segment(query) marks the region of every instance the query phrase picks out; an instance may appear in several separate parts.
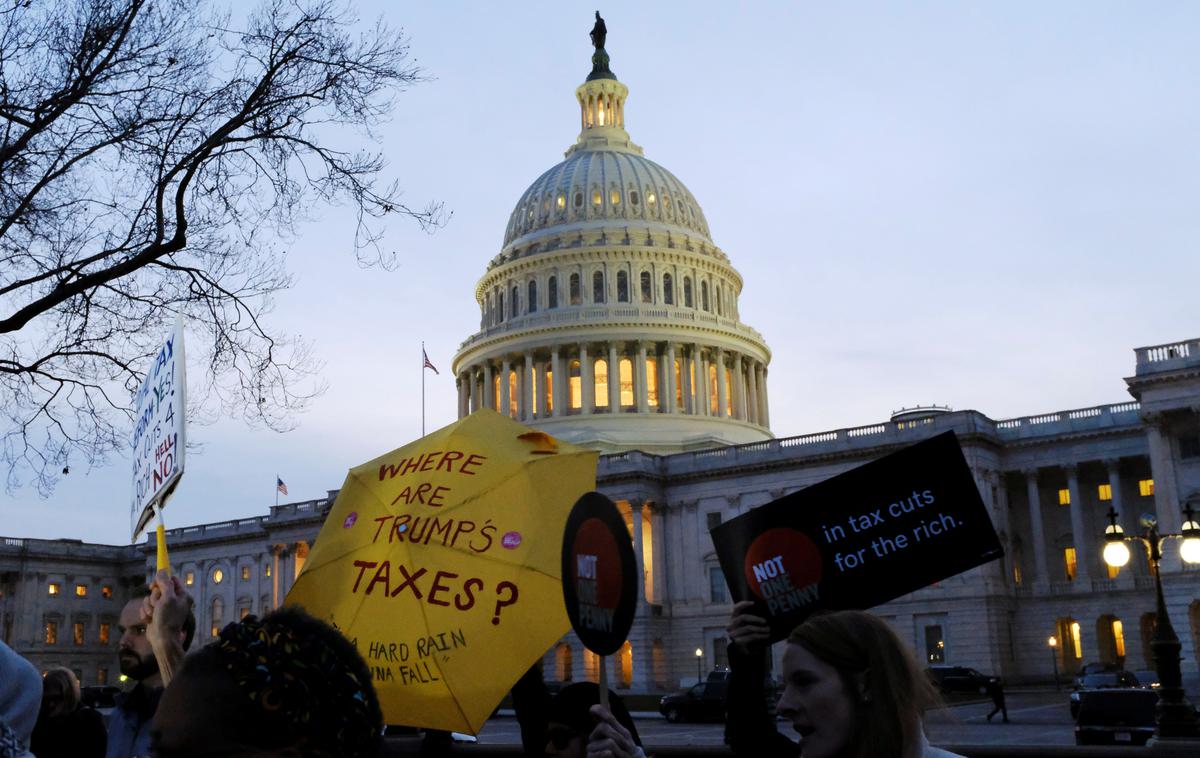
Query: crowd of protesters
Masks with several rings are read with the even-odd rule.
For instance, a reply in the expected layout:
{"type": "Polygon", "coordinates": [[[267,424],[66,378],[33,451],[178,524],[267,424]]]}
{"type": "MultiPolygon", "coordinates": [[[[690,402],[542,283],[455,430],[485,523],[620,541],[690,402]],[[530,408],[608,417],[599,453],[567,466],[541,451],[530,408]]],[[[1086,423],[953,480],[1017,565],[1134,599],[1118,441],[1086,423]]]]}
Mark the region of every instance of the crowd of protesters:
{"type": "MultiPolygon", "coordinates": [[[[186,656],[196,629],[191,598],[177,578],[160,571],[152,587],[129,602],[120,616],[120,671],[136,685],[117,702],[106,729],[98,713],[81,705],[79,682],[69,669],[54,669],[40,676],[33,666],[0,642],[0,758],[75,756],[83,758],[194,758],[232,755],[373,758],[380,754],[384,724],[369,670],[353,645],[334,628],[296,608],[286,607],[259,618],[252,615],[225,627],[213,642],[186,656]]],[[[827,758],[953,758],[954,754],[929,746],[922,725],[922,715],[938,698],[913,655],[884,622],[866,612],[846,611],[815,615],[796,628],[787,639],[783,659],[784,688],[776,709],[802,737],[798,744],[780,733],[770,712],[764,683],[769,652],[767,622],[746,601],[735,605],[728,629],[731,672],[725,738],[736,756],[827,758]]],[[[512,688],[525,753],[530,756],[645,758],[635,722],[619,696],[610,694],[608,707],[601,705],[599,686],[589,682],[571,684],[552,696],[545,685],[539,663],[512,688]]]]}

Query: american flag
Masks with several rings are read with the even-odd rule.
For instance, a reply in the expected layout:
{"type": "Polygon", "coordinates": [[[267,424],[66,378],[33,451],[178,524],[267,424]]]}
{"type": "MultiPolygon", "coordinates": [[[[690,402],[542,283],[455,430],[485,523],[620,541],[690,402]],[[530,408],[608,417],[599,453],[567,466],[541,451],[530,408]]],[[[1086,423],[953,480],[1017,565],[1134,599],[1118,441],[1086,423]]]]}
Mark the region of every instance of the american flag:
{"type": "Polygon", "coordinates": [[[433,370],[435,373],[440,375],[437,369],[431,362],[423,347],[422,351],[423,353],[423,368],[427,368],[433,370]]]}
{"type": "Polygon", "coordinates": [[[277,477],[277,491],[286,497],[288,494],[288,490],[286,485],[281,478],[277,477]]]}

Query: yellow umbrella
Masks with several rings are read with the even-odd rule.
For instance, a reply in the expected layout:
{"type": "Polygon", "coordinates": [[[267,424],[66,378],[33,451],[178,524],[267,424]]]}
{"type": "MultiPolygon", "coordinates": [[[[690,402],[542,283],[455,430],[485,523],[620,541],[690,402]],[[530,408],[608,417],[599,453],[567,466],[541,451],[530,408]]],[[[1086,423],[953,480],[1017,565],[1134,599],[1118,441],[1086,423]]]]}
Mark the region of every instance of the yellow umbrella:
{"type": "Polygon", "coordinates": [[[595,486],[597,453],[558,441],[489,410],[483,410],[350,471],[287,600],[334,624],[352,641],[368,663],[387,723],[476,733],[513,683],[569,628],[561,590],[561,548],[566,519],[575,500],[595,486]]]}

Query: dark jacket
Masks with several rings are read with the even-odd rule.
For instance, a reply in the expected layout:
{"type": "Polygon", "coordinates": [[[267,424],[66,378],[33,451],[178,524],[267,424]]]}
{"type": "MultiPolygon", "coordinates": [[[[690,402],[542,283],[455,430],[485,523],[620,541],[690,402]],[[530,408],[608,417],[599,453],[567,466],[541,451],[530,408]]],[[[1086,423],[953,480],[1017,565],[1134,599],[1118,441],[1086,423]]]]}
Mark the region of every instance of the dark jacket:
{"type": "Polygon", "coordinates": [[[117,705],[111,713],[108,726],[107,758],[143,758],[150,755],[150,729],[163,689],[148,687],[140,682],[133,690],[117,697],[117,705]]]}
{"type": "Polygon", "coordinates": [[[742,652],[740,648],[731,644],[728,649],[730,676],[727,698],[725,739],[736,756],[770,758],[797,758],[801,753],[799,744],[779,733],[768,707],[768,695],[764,685],[767,675],[767,648],[755,653],[742,652]]]}
{"type": "Polygon", "coordinates": [[[39,718],[31,736],[30,751],[38,758],[104,758],[106,749],[106,732],[102,715],[92,708],[80,706],[72,712],[58,716],[39,718]]]}

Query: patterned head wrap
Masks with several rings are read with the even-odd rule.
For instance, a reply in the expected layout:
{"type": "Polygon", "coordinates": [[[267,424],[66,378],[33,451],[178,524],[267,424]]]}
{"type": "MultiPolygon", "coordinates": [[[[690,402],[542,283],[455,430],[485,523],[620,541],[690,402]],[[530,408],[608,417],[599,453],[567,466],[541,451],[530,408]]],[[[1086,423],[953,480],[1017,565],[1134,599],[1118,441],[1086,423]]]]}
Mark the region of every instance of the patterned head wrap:
{"type": "Polygon", "coordinates": [[[382,726],[379,705],[365,665],[352,646],[333,628],[290,607],[270,614],[261,620],[252,615],[226,626],[208,648],[256,708],[253,720],[262,735],[281,735],[340,756],[375,756],[382,726]]]}

